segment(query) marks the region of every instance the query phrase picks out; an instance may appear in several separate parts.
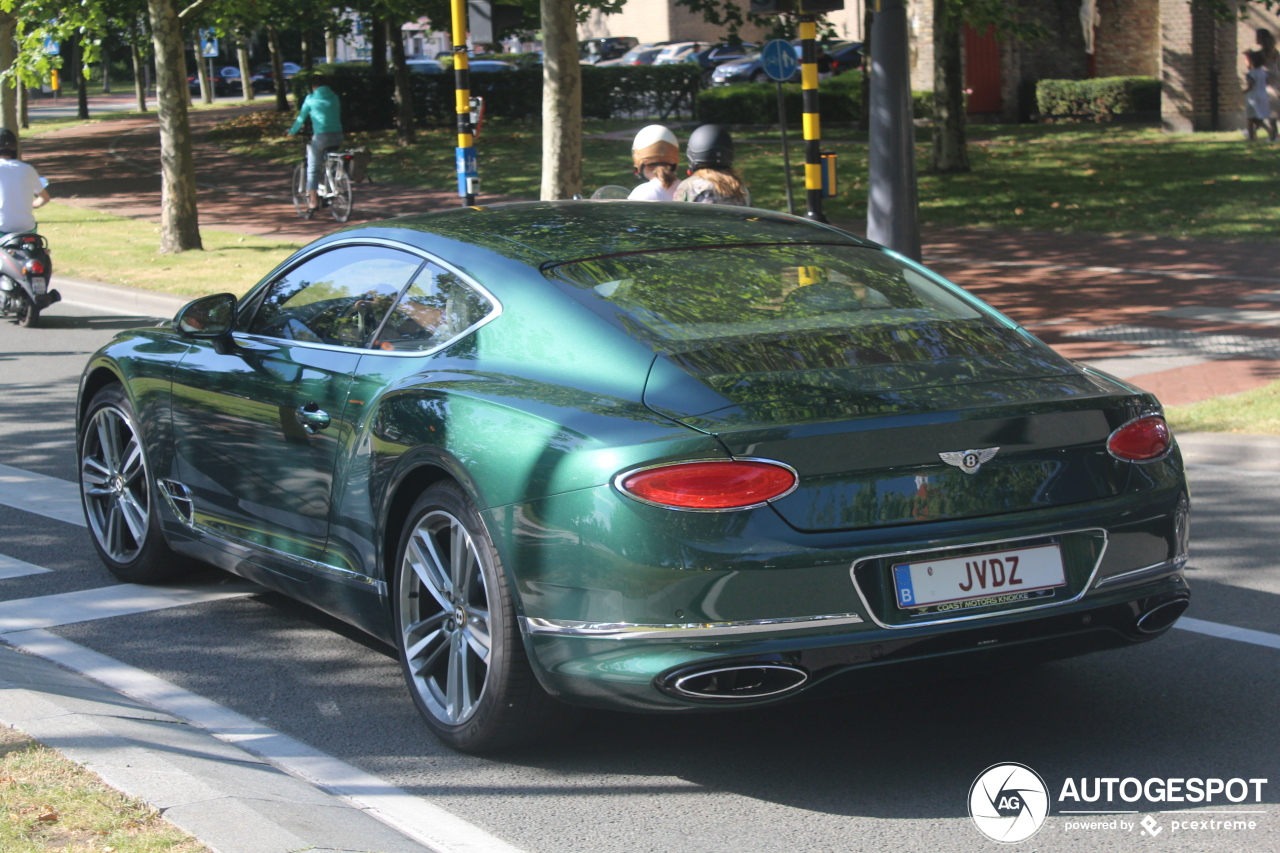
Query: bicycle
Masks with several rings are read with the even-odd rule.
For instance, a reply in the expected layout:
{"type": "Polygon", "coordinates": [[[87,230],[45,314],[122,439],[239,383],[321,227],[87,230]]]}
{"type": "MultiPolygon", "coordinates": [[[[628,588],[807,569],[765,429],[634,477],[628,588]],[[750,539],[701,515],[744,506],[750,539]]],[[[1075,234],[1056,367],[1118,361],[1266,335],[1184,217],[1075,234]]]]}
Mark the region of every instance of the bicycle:
{"type": "MultiPolygon", "coordinates": [[[[322,206],[328,206],[331,214],[336,221],[345,222],[349,219],[353,204],[353,188],[347,169],[347,163],[353,156],[349,153],[326,148],[324,166],[317,192],[322,206]]],[[[305,159],[295,167],[292,183],[292,201],[299,216],[305,217],[310,209],[307,186],[307,165],[305,159]]]]}

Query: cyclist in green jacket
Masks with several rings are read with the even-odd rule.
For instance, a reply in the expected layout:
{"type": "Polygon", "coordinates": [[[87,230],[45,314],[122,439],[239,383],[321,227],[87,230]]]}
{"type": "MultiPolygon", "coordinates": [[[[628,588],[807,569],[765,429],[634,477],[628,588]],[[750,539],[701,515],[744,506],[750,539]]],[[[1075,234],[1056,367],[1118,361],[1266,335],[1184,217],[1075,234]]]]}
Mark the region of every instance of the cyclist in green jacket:
{"type": "Polygon", "coordinates": [[[305,120],[311,118],[313,134],[307,149],[307,183],[309,206],[306,218],[310,218],[321,202],[317,191],[322,176],[325,150],[338,147],[342,141],[342,130],[339,97],[329,86],[327,77],[320,75],[313,78],[313,91],[307,96],[297,117],[289,131],[289,135],[295,135],[303,127],[305,120]]]}

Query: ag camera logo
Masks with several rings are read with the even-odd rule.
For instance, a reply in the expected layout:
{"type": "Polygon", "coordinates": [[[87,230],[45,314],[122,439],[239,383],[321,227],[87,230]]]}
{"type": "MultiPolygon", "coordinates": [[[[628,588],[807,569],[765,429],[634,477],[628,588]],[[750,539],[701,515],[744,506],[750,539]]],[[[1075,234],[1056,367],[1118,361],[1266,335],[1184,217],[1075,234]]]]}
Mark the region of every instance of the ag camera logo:
{"type": "Polygon", "coordinates": [[[1032,768],[1016,763],[1001,763],[989,767],[976,778],[969,792],[969,813],[977,829],[992,840],[1009,843],[1019,842],[1031,837],[1041,828],[1049,810],[1049,798],[1047,788],[1042,778],[1032,768]]]}

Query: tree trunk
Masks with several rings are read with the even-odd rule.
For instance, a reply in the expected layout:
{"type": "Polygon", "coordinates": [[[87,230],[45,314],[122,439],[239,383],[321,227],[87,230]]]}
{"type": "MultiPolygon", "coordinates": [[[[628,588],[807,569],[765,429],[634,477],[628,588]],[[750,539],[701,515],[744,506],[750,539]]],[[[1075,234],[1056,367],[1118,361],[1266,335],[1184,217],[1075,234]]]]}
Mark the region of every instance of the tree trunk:
{"type": "Polygon", "coordinates": [[[313,43],[314,35],[309,29],[304,27],[301,31],[301,38],[302,66],[304,70],[310,71],[314,69],[315,59],[315,52],[313,48],[313,43]]]}
{"type": "Polygon", "coordinates": [[[111,94],[110,57],[106,39],[104,39],[102,45],[102,54],[101,58],[103,82],[102,83],[102,94],[111,94]]]}
{"type": "Polygon", "coordinates": [[[953,7],[954,0],[933,0],[934,14],[933,46],[934,56],[933,128],[930,171],[937,173],[962,173],[970,171],[966,143],[966,121],[962,56],[961,51],[961,23],[959,15],[953,7]]]}
{"type": "Polygon", "coordinates": [[[199,231],[192,141],[187,106],[188,90],[182,29],[174,0],[147,0],[155,53],[161,148],[161,168],[162,184],[160,253],[170,253],[203,248],[199,231]]]}
{"type": "Polygon", "coordinates": [[[269,49],[271,61],[276,103],[276,111],[284,113],[290,111],[287,93],[287,81],[285,81],[278,28],[271,26],[267,28],[269,49]]]}
{"type": "MultiPolygon", "coordinates": [[[[22,84],[15,75],[4,82],[0,90],[0,123],[7,128],[17,128],[19,124],[18,93],[22,84]]],[[[15,36],[17,20],[13,14],[0,12],[0,73],[7,72],[17,59],[15,36]]]]}
{"type": "Polygon", "coordinates": [[[84,53],[82,37],[77,35],[73,40],[72,49],[74,57],[73,62],[73,71],[75,79],[77,98],[77,117],[81,120],[88,120],[90,116],[87,101],[87,81],[85,77],[84,53]]]}
{"type": "Polygon", "coordinates": [[[202,46],[198,31],[194,44],[194,57],[196,65],[202,104],[213,104],[214,98],[213,81],[209,78],[207,61],[202,55],[202,46]]]}
{"type": "Polygon", "coordinates": [[[387,70],[386,34],[384,20],[381,16],[371,14],[368,20],[368,32],[370,48],[370,62],[371,72],[375,75],[385,74],[387,70]]]}
{"type": "Polygon", "coordinates": [[[17,93],[19,120],[20,124],[23,129],[29,128],[28,106],[29,94],[28,88],[25,84],[20,82],[18,88],[17,93]]]}
{"type": "Polygon", "coordinates": [[[582,191],[582,121],[581,78],[575,5],[571,0],[540,0],[544,48],[543,126],[543,144],[541,200],[569,199],[582,191]]]}
{"type": "Polygon", "coordinates": [[[862,108],[858,120],[858,128],[863,131],[869,130],[870,124],[871,52],[871,35],[874,18],[874,5],[867,4],[864,11],[864,16],[863,28],[864,40],[861,50],[861,70],[862,76],[860,90],[862,108]]]}
{"type": "Polygon", "coordinates": [[[138,45],[131,41],[130,48],[133,67],[135,93],[138,111],[145,113],[147,109],[146,101],[147,89],[144,66],[145,62],[142,57],[138,45]]]}
{"type": "Polygon", "coordinates": [[[252,101],[256,98],[251,79],[252,73],[246,33],[240,31],[236,38],[236,46],[237,60],[241,76],[242,94],[242,99],[246,101],[252,101]]]}
{"type": "Polygon", "coordinates": [[[325,47],[326,63],[333,64],[337,62],[337,36],[327,32],[325,40],[325,47]]]}
{"type": "Polygon", "coordinates": [[[403,36],[400,26],[387,21],[386,32],[390,45],[395,84],[396,120],[398,143],[400,147],[407,147],[416,141],[415,126],[415,116],[410,74],[407,64],[403,36]]]}

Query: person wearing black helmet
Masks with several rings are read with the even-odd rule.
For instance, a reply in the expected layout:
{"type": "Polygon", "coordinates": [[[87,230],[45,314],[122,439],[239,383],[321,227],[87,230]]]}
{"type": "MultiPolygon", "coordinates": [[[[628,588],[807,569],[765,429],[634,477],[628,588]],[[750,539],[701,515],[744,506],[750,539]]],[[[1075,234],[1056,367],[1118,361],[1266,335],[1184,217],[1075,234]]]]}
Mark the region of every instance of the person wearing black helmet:
{"type": "Polygon", "coordinates": [[[732,138],[727,131],[716,125],[702,125],[694,131],[686,144],[689,177],[682,181],[676,191],[674,200],[679,201],[728,205],[750,206],[750,194],[740,177],[733,167],[734,152],[732,138]]]}
{"type": "Polygon", "coordinates": [[[0,234],[35,230],[36,226],[33,209],[43,206],[50,198],[42,180],[34,167],[17,159],[18,140],[14,132],[6,128],[0,128],[0,234]]]}

